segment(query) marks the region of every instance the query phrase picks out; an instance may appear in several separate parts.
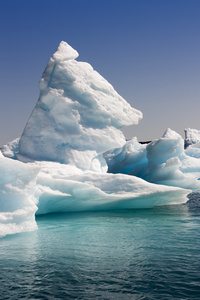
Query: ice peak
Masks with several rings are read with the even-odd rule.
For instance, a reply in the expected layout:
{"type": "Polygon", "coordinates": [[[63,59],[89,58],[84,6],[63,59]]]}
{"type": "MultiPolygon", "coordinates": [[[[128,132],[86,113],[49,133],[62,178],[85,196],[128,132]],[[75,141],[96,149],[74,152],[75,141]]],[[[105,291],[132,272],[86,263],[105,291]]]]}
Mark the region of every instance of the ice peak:
{"type": "Polygon", "coordinates": [[[61,41],[56,51],[52,56],[53,60],[60,61],[76,59],[79,55],[80,54],[67,43],[63,41],[61,41]]]}
{"type": "Polygon", "coordinates": [[[65,42],[61,42],[57,50],[50,59],[40,81],[40,97],[28,122],[20,139],[19,146],[18,158],[23,159],[55,161],[68,164],[73,164],[80,168],[85,169],[90,168],[92,159],[101,153],[113,148],[122,147],[125,143],[125,138],[120,129],[124,126],[128,126],[133,124],[137,124],[142,117],[142,113],[129,105],[115,90],[111,84],[105,79],[87,63],[74,60],[78,55],[77,51],[65,42]]]}
{"type": "Polygon", "coordinates": [[[169,128],[167,128],[162,137],[163,138],[170,139],[174,139],[181,138],[181,136],[176,132],[169,128]]]}

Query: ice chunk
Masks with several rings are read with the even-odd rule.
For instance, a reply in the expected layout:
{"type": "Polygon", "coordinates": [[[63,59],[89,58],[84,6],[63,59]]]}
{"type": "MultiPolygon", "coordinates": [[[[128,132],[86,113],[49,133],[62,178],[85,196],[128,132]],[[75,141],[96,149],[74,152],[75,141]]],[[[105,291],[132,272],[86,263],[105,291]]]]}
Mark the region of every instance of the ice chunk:
{"type": "Polygon", "coordinates": [[[191,161],[185,153],[184,148],[184,141],[180,135],[174,131],[168,129],[163,136],[159,139],[154,141],[147,146],[147,151],[148,165],[146,174],[144,178],[149,181],[152,182],[174,186],[177,186],[186,188],[190,188],[194,190],[200,190],[200,181],[195,180],[197,179],[196,174],[192,174],[193,170],[188,170],[186,166],[186,160],[188,165],[190,164],[189,160],[191,161]],[[182,169],[183,161],[185,164],[185,172],[183,172],[183,167],[182,169]]]}
{"type": "Polygon", "coordinates": [[[90,167],[91,159],[101,153],[113,148],[122,146],[126,143],[124,136],[120,129],[124,126],[133,124],[137,124],[142,117],[142,113],[129,105],[100,74],[93,70],[92,66],[87,63],[74,60],[77,56],[77,52],[64,42],[61,43],[56,52],[49,61],[40,81],[40,97],[26,126],[19,142],[19,148],[18,159],[25,161],[30,160],[41,160],[54,161],[73,164],[82,169],[87,169],[90,167]]]}
{"type": "MultiPolygon", "coordinates": [[[[189,174],[191,176],[196,179],[200,179],[200,159],[195,157],[193,157],[186,155],[184,159],[181,162],[180,171],[185,174],[189,174]]],[[[199,181],[200,183],[200,180],[199,181]]]]}
{"type": "Polygon", "coordinates": [[[192,157],[199,158],[200,158],[200,142],[198,143],[196,143],[189,145],[185,151],[185,154],[192,157]]]}
{"type": "Polygon", "coordinates": [[[174,131],[168,128],[161,138],[153,141],[147,145],[140,145],[135,138],[126,143],[124,147],[115,149],[104,153],[103,155],[108,165],[108,172],[129,174],[137,176],[146,180],[149,182],[192,189],[195,190],[200,190],[200,181],[196,180],[200,177],[200,160],[190,157],[186,154],[188,150],[184,151],[184,141],[180,135],[174,131]]]}
{"type": "Polygon", "coordinates": [[[139,143],[136,137],[135,137],[128,141],[127,141],[125,145],[121,148],[110,150],[104,153],[103,156],[107,163],[108,167],[108,172],[111,173],[121,173],[126,174],[135,175],[139,177],[143,177],[148,163],[146,152],[146,145],[143,145],[139,143]]]}
{"type": "Polygon", "coordinates": [[[186,129],[185,130],[185,148],[186,148],[190,145],[195,144],[200,142],[200,130],[188,128],[186,129]]]}
{"type": "Polygon", "coordinates": [[[150,169],[152,165],[156,165],[164,163],[169,159],[173,157],[180,157],[185,154],[184,153],[184,142],[182,137],[177,133],[169,128],[165,131],[165,132],[161,138],[153,141],[149,144],[147,146],[147,156],[150,169]]]}
{"type": "Polygon", "coordinates": [[[62,61],[76,59],[79,55],[77,51],[73,49],[70,45],[63,41],[62,41],[59,46],[55,53],[53,54],[52,59],[52,60],[56,62],[57,61],[62,61]]]}
{"type": "Polygon", "coordinates": [[[189,173],[195,177],[199,179],[200,177],[200,131],[195,129],[191,129],[189,128],[185,130],[185,148],[186,148],[185,152],[186,156],[184,160],[182,161],[181,170],[181,171],[185,173],[189,173]]]}
{"type": "Polygon", "coordinates": [[[16,139],[1,147],[0,150],[5,157],[16,159],[16,153],[18,153],[19,149],[19,138],[16,138],[16,139]]]}
{"type": "Polygon", "coordinates": [[[185,145],[186,149],[185,151],[186,155],[197,158],[200,158],[200,130],[194,129],[187,128],[189,129],[185,129],[185,145]]]}
{"type": "Polygon", "coordinates": [[[37,209],[36,203],[36,198],[34,197],[36,177],[38,172],[39,171],[37,167],[27,165],[18,161],[6,158],[0,153],[0,237],[9,234],[17,233],[18,232],[35,230],[37,227],[35,220],[35,213],[37,209]]]}

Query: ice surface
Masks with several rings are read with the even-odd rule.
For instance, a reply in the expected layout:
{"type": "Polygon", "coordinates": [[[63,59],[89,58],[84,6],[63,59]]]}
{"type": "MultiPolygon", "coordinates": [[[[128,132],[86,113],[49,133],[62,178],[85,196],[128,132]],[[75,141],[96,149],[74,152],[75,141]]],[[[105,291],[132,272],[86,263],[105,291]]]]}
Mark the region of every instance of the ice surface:
{"type": "Polygon", "coordinates": [[[9,234],[25,231],[35,230],[37,227],[35,220],[35,213],[37,209],[36,202],[36,198],[34,197],[35,189],[36,177],[38,173],[38,168],[34,166],[30,166],[18,161],[6,158],[0,153],[0,237],[9,234]]]}
{"type": "Polygon", "coordinates": [[[18,159],[25,161],[36,160],[44,160],[72,164],[82,169],[89,169],[91,161],[95,156],[112,148],[124,146],[125,138],[120,129],[124,126],[135,124],[142,118],[142,113],[129,105],[100,74],[95,71],[90,64],[74,60],[79,54],[66,43],[62,41],[56,52],[49,61],[40,81],[40,96],[38,101],[20,139],[19,148],[18,159]]]}

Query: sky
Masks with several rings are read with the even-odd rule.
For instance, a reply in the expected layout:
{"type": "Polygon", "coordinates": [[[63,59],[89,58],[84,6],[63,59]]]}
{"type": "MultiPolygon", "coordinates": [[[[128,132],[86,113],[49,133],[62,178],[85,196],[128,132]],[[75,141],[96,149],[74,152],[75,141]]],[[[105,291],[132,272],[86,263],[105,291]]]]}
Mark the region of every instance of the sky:
{"type": "Polygon", "coordinates": [[[80,53],[78,60],[87,62],[113,85],[117,92],[133,106],[143,112],[143,119],[139,125],[134,125],[124,129],[124,133],[127,138],[137,136],[139,141],[146,141],[161,137],[166,129],[170,128],[184,136],[184,129],[189,127],[200,129],[199,113],[200,112],[200,0],[31,0],[0,0],[0,146],[20,136],[33,109],[39,97],[38,83],[48,61],[59,45],[60,41],[64,40],[80,53]]]}

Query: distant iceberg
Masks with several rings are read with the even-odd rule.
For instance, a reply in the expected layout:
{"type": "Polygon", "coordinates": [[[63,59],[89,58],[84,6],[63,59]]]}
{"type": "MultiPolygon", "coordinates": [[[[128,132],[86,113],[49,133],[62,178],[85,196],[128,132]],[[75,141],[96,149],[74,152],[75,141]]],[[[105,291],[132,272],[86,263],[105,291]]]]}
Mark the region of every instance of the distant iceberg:
{"type": "Polygon", "coordinates": [[[179,135],[169,128],[160,139],[153,141],[147,145],[138,143],[136,136],[127,143],[121,131],[121,127],[139,123],[142,117],[142,113],[128,104],[114,89],[108,82],[87,63],[77,61],[78,52],[66,43],[62,41],[57,50],[50,59],[40,81],[40,94],[39,99],[27,123],[20,139],[17,139],[0,148],[0,236],[25,231],[36,229],[35,214],[42,214],[60,212],[118,209],[149,208],[160,205],[186,203],[189,192],[200,188],[200,160],[196,157],[192,157],[184,152],[184,141],[179,135]]]}
{"type": "Polygon", "coordinates": [[[196,158],[200,158],[200,130],[187,128],[186,130],[185,128],[185,146],[186,150],[185,153],[189,156],[196,158]]]}

